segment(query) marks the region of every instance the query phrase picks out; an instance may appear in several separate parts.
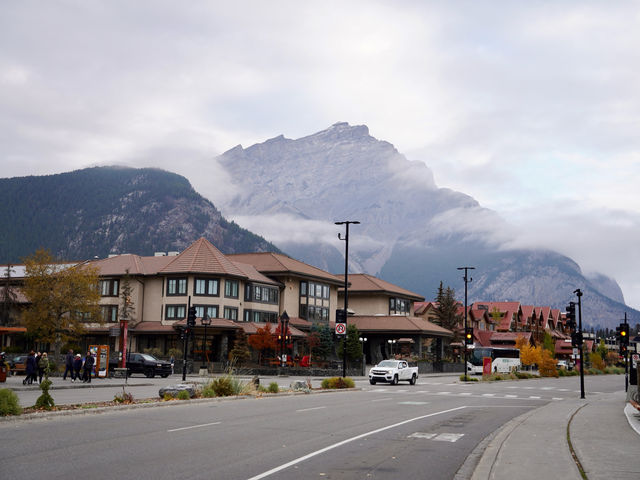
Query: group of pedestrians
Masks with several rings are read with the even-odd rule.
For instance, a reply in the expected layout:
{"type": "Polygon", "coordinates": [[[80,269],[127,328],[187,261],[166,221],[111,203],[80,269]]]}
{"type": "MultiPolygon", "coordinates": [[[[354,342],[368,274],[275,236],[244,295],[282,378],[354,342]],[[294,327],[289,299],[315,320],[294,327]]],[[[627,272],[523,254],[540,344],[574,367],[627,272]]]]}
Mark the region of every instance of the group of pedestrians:
{"type": "MultiPolygon", "coordinates": [[[[84,359],[79,353],[74,356],[73,350],[69,350],[65,358],[65,369],[62,380],[66,380],[68,374],[71,378],[71,381],[82,380],[83,383],[91,383],[91,379],[95,363],[95,359],[89,350],[84,359]]],[[[29,354],[26,361],[26,376],[22,383],[26,385],[35,382],[41,383],[43,377],[49,368],[49,361],[47,352],[37,353],[32,350],[29,354]]]]}
{"type": "Polygon", "coordinates": [[[63,375],[63,380],[66,380],[67,374],[69,374],[72,382],[74,382],[81,379],[83,383],[91,383],[91,379],[95,362],[94,358],[90,351],[87,352],[84,361],[79,353],[74,356],[73,350],[69,350],[65,358],[65,371],[63,375]]]}
{"type": "Polygon", "coordinates": [[[43,376],[48,373],[49,367],[49,361],[47,352],[36,352],[32,350],[26,360],[26,375],[23,384],[32,384],[33,382],[42,383],[43,376]]]}

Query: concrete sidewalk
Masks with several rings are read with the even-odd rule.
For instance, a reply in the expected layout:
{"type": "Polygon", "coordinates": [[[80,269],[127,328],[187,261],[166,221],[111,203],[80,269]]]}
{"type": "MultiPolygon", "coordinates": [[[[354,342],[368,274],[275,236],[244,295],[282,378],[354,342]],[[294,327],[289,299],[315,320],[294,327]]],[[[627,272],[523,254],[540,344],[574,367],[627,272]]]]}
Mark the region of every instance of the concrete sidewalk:
{"type": "Polygon", "coordinates": [[[489,442],[472,476],[472,480],[511,480],[515,478],[522,480],[541,480],[561,478],[565,480],[579,480],[583,478],[578,467],[578,462],[589,480],[612,479],[621,480],[640,479],[640,412],[625,407],[625,392],[618,393],[593,395],[587,398],[553,402],[514,419],[501,428],[489,442]],[[576,457],[575,461],[568,440],[568,435],[576,457]]]}

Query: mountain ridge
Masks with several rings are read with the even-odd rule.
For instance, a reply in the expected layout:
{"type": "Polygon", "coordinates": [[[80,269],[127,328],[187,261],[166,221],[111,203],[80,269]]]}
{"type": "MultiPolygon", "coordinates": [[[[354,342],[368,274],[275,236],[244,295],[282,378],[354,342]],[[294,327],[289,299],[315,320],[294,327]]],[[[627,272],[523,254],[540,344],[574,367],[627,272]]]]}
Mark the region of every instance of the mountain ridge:
{"type": "MultiPolygon", "coordinates": [[[[256,218],[260,217],[264,226],[264,216],[277,215],[281,222],[273,222],[275,227],[286,219],[300,230],[313,227],[312,222],[322,222],[325,227],[337,220],[358,220],[362,224],[351,227],[349,261],[351,270],[373,274],[430,298],[434,297],[440,279],[461,293],[465,287],[456,268],[463,265],[476,265],[476,283],[471,285],[470,298],[485,301],[511,300],[529,304],[547,305],[563,310],[577,287],[589,292],[592,298],[583,298],[586,324],[612,326],[625,310],[640,322],[640,312],[624,305],[619,287],[615,281],[587,279],[574,261],[558,253],[543,249],[518,249],[506,247],[513,238],[514,229],[495,212],[483,207],[470,195],[435,185],[433,173],[424,162],[407,160],[391,143],[371,137],[368,127],[339,122],[322,131],[293,140],[280,135],[245,148],[235,147],[217,157],[216,161],[224,168],[236,190],[236,194],[216,204],[228,215],[267,238],[275,238],[277,232],[257,228],[256,218]],[[537,292],[547,292],[548,298],[541,297],[537,292]],[[519,261],[529,269],[517,268],[519,261]],[[566,268],[573,263],[577,268],[566,268]]],[[[284,251],[291,252],[304,261],[337,274],[344,270],[344,253],[337,246],[310,232],[307,239],[296,238],[275,241],[284,251]]]]}

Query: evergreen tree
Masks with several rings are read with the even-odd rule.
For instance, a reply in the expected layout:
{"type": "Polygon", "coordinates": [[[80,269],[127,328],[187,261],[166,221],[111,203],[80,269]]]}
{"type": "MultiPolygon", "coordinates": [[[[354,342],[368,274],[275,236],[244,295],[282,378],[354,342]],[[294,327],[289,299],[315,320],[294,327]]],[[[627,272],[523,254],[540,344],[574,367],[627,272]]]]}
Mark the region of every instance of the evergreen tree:
{"type": "Polygon", "coordinates": [[[244,362],[249,359],[251,355],[248,344],[246,334],[242,328],[241,328],[236,331],[234,345],[230,353],[231,361],[238,365],[240,365],[244,362]]]}
{"type": "Polygon", "coordinates": [[[453,341],[457,341],[460,339],[460,335],[457,330],[463,321],[463,317],[457,313],[459,303],[455,298],[455,290],[449,287],[444,288],[441,280],[436,299],[438,304],[436,311],[437,319],[437,323],[444,328],[445,328],[454,332],[454,336],[453,341]]]}
{"type": "MultiPolygon", "coordinates": [[[[346,353],[349,360],[353,361],[362,359],[363,351],[361,342],[359,340],[359,333],[357,327],[352,324],[347,325],[346,340],[346,353]]],[[[338,348],[338,354],[342,359],[345,341],[343,337],[340,341],[338,348]]]]}
{"type": "Polygon", "coordinates": [[[317,332],[318,340],[317,344],[313,350],[313,355],[319,357],[324,360],[331,356],[333,351],[334,346],[333,333],[331,329],[328,325],[312,325],[312,332],[317,332]]]}

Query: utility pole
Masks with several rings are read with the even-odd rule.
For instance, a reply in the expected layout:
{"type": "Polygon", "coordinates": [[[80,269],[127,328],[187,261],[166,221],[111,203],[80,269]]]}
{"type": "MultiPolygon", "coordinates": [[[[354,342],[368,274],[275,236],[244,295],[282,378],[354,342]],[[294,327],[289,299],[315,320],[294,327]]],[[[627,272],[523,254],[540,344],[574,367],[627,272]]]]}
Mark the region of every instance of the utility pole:
{"type": "Polygon", "coordinates": [[[349,233],[349,224],[360,224],[360,221],[342,221],[334,223],[337,225],[346,225],[346,233],[344,238],[338,232],[338,238],[345,241],[345,264],[344,287],[344,320],[345,326],[343,338],[343,371],[342,378],[346,377],[346,345],[347,333],[346,329],[347,323],[348,313],[348,255],[349,233]]]}
{"type": "Polygon", "coordinates": [[[472,270],[476,268],[474,267],[464,266],[466,267],[458,267],[457,270],[464,270],[464,275],[463,279],[465,284],[465,293],[464,316],[464,327],[465,337],[463,341],[464,355],[464,381],[467,381],[467,343],[466,336],[467,332],[468,302],[468,285],[473,279],[468,277],[468,270],[472,270]]]}
{"type": "Polygon", "coordinates": [[[577,295],[578,299],[578,324],[580,343],[579,349],[580,361],[580,375],[581,399],[585,399],[584,378],[584,339],[582,330],[581,299],[583,294],[580,289],[576,289],[573,293],[577,295]]]}

